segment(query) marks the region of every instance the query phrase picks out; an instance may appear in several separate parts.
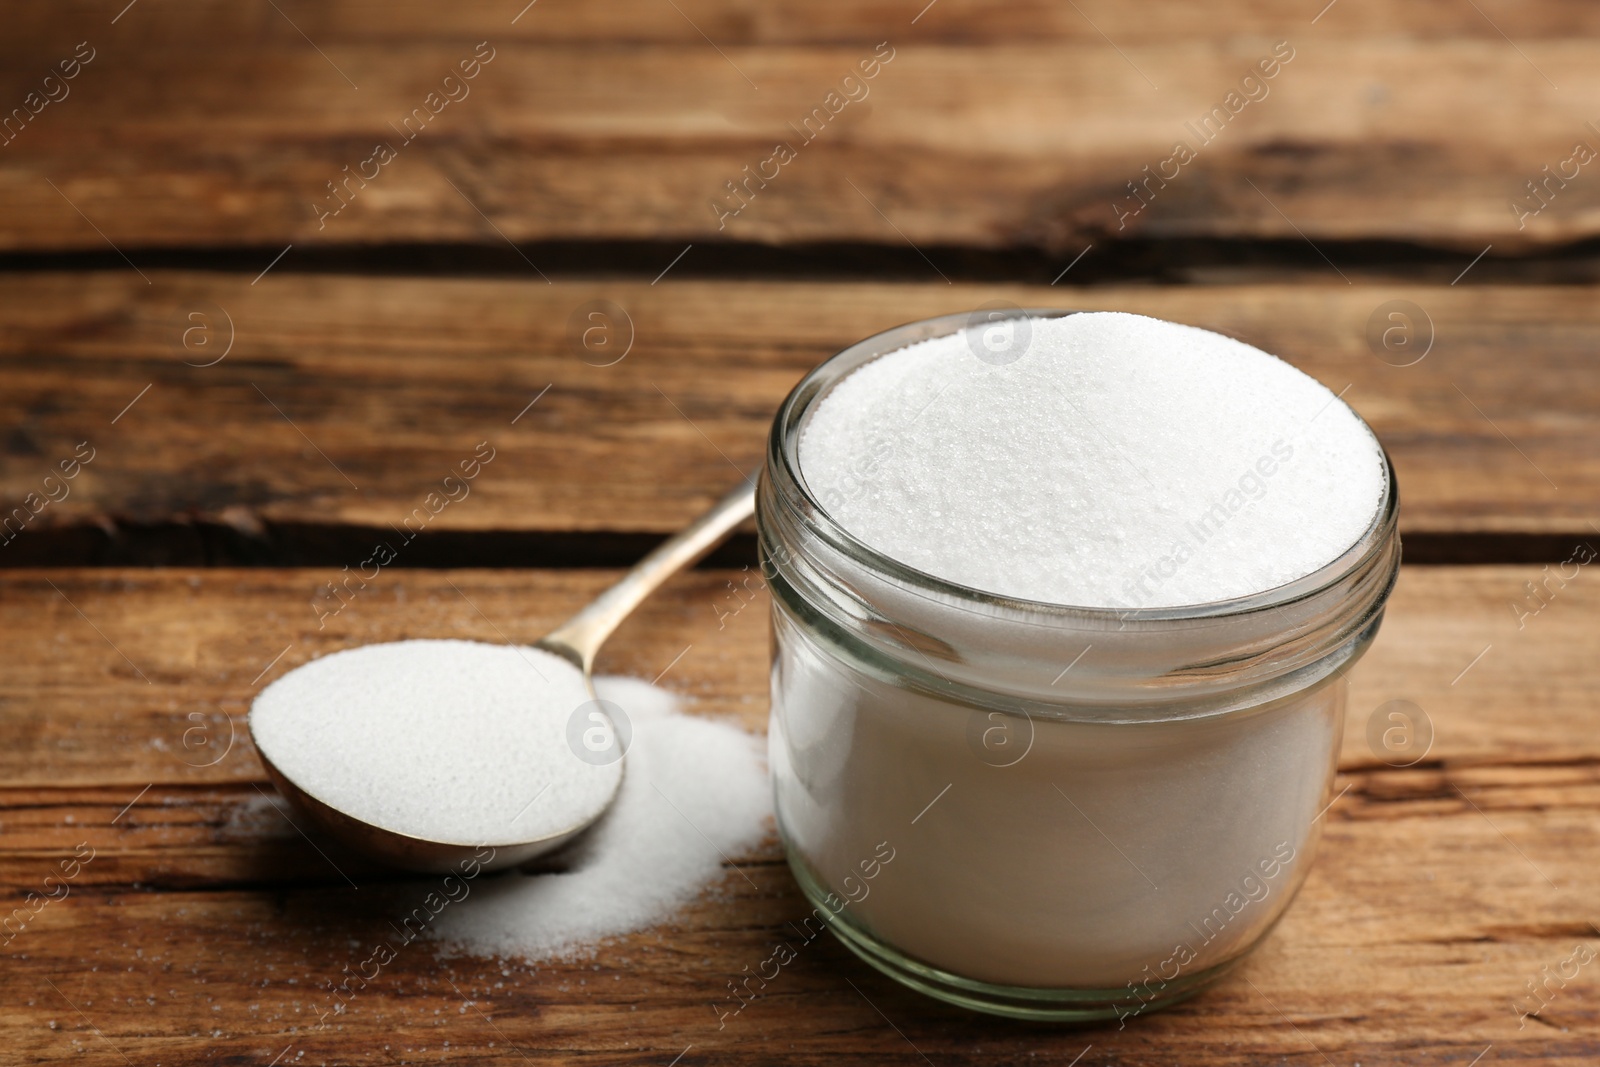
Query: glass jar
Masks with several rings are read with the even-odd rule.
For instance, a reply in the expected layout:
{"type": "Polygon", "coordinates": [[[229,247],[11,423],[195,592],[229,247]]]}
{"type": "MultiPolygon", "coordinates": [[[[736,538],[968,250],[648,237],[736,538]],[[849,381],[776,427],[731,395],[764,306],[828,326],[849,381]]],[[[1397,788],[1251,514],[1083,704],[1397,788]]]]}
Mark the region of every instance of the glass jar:
{"type": "MultiPolygon", "coordinates": [[[[827,927],[866,962],[913,988],[968,1008],[1026,1019],[1127,1018],[1192,995],[1237,963],[1275,924],[1307,874],[1329,798],[1342,731],[1346,673],[1374,638],[1400,563],[1395,480],[1386,456],[1385,496],[1369,529],[1345,554],[1312,575],[1263,593],[1221,602],[1172,608],[1085,609],[997,596],[943,581],[874,551],[833,521],[799,468],[799,435],[820,398],[861,364],[914,342],[961,331],[969,317],[956,314],[902,326],[853,345],[819,366],[792,391],[775,419],[757,502],[759,544],[771,592],[774,643],[769,751],[778,824],[792,870],[814,909],[806,929],[827,927]]],[[[1011,315],[1054,316],[1071,312],[1016,309],[1011,315]]]]}

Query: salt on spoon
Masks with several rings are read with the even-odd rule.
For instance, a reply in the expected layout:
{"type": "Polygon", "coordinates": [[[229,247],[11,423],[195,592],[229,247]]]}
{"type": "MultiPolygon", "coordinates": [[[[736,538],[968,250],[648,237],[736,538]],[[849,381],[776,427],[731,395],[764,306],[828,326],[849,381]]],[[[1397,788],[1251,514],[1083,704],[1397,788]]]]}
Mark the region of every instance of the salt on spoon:
{"type": "Polygon", "coordinates": [[[600,818],[615,797],[623,774],[621,760],[598,767],[567,749],[565,725],[574,712],[607,716],[593,688],[592,669],[599,648],[626,616],[667,579],[708,552],[754,512],[754,482],[746,481],[693,523],[654,549],[622,579],[528,650],[450,641],[401,642],[342,652],[307,664],[271,684],[251,707],[250,729],[260,760],[279,792],[327,834],[355,853],[389,865],[424,872],[449,872],[480,856],[480,845],[494,845],[493,859],[480,865],[487,870],[516,866],[565,844],[600,818]],[[518,696],[527,701],[528,731],[519,744],[557,745],[561,759],[544,750],[539,766],[556,773],[549,791],[567,806],[504,812],[493,804],[516,779],[493,778],[521,753],[513,742],[518,696]],[[432,699],[434,711],[419,721],[415,714],[396,719],[412,729],[372,736],[358,727],[372,719],[347,715],[352,711],[381,711],[385,693],[393,700],[432,699]],[[320,685],[346,676],[356,656],[383,672],[384,684],[362,692],[320,685]],[[484,825],[472,816],[496,813],[484,825]],[[530,682],[519,695],[515,678],[530,682]],[[491,754],[475,737],[500,749],[491,754]]]}

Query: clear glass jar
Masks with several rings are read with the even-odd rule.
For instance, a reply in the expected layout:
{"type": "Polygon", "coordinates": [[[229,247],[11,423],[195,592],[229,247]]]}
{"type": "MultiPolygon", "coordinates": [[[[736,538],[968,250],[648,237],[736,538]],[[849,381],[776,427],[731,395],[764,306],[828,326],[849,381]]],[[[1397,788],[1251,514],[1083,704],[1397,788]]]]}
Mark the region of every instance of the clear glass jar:
{"type": "MultiPolygon", "coordinates": [[[[867,339],[823,363],[796,387],[776,416],[756,506],[760,546],[773,604],[772,710],[769,742],[777,818],[791,867],[816,912],[807,929],[825,925],[868,963],[915,989],[970,1008],[1023,1018],[1126,1018],[1191,996],[1234,964],[1270,931],[1307,874],[1330,793],[1342,731],[1346,672],[1373,639],[1400,566],[1393,467],[1375,520],[1357,544],[1317,573],[1268,592],[1207,605],[1129,610],[1085,609],[994,596],[932,577],[874,551],[833,522],[799,469],[799,434],[819,399],[854,369],[886,352],[964,328],[967,315],[915,322],[867,339]]],[[[1017,316],[1069,313],[1018,309],[1017,316]]]]}

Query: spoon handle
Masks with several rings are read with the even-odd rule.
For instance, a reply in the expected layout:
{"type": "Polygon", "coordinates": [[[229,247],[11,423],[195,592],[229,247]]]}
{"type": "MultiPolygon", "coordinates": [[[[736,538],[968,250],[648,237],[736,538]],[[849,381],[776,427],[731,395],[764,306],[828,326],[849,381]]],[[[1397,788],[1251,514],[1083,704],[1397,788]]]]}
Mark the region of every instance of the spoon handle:
{"type": "Polygon", "coordinates": [[[711,509],[648,554],[621,579],[551,633],[539,644],[561,646],[576,653],[586,674],[590,671],[599,648],[615,629],[647,596],[678,571],[693,564],[722,541],[732,530],[754,514],[755,480],[749,477],[711,509]]]}

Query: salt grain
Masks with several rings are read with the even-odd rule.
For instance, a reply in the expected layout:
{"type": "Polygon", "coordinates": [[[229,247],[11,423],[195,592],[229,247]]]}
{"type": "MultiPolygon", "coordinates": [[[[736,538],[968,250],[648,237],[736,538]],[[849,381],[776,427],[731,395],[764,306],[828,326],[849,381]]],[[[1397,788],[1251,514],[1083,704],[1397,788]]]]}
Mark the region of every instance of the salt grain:
{"type": "Polygon", "coordinates": [[[1282,360],[1220,334],[1136,315],[1100,312],[1011,324],[1010,362],[985,360],[984,337],[969,331],[928,340],[882,356],[847,376],[818,404],[800,439],[804,480],[834,519],[870,547],[934,576],[1000,595],[1086,607],[1135,608],[1206,603],[1272,589],[1316,571],[1351,547],[1372,523],[1387,477],[1380,446],[1359,418],[1328,389],[1282,360]]]}

